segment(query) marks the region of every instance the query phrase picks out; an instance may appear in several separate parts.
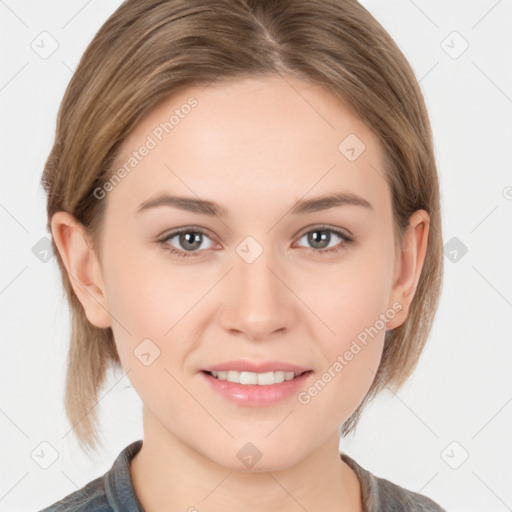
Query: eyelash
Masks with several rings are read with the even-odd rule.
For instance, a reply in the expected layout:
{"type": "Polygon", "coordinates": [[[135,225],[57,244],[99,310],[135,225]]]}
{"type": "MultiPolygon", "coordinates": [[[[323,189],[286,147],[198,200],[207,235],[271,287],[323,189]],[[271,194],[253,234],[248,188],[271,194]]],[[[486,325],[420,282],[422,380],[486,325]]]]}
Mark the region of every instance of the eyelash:
{"type": "MultiPolygon", "coordinates": [[[[198,233],[209,237],[208,233],[200,228],[183,228],[173,232],[156,242],[161,244],[165,250],[178,257],[194,257],[199,256],[202,251],[200,250],[189,252],[177,249],[167,243],[169,240],[182,233],[192,233],[196,234],[198,233]]],[[[336,253],[342,250],[344,246],[352,242],[354,240],[338,230],[324,226],[319,226],[303,233],[299,238],[299,239],[312,232],[321,231],[333,233],[344,241],[342,245],[324,249],[318,249],[310,248],[310,250],[322,256],[327,254],[336,253]]]]}

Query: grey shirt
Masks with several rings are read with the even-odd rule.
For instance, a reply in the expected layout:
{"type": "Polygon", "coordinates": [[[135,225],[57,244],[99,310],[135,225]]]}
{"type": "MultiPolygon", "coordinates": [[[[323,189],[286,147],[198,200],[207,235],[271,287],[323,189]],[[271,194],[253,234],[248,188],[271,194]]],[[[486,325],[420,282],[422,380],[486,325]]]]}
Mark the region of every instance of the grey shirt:
{"type": "MultiPolygon", "coordinates": [[[[39,512],[145,512],[135,494],[130,475],[130,462],[142,446],[142,440],[138,440],[125,447],[118,456],[108,472],[39,512]]],[[[401,487],[387,480],[375,476],[363,468],[345,453],[340,453],[341,458],[354,470],[360,480],[364,512],[447,512],[429,498],[401,487]]]]}

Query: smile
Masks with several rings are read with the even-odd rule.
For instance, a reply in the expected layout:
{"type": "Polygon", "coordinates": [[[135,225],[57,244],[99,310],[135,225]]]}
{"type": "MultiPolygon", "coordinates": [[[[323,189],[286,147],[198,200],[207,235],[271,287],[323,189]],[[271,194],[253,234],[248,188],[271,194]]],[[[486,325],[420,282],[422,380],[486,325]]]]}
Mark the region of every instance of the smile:
{"type": "Polygon", "coordinates": [[[279,371],[273,372],[258,373],[231,370],[227,371],[203,371],[199,372],[205,379],[210,388],[225,398],[240,405],[251,406],[267,406],[277,403],[294,395],[308,382],[314,371],[310,370],[300,373],[279,371]]]}
{"type": "Polygon", "coordinates": [[[273,371],[261,373],[231,370],[229,371],[218,371],[206,372],[220,380],[247,385],[270,385],[284,382],[285,381],[291,380],[305,372],[298,373],[281,371],[273,371]]]}

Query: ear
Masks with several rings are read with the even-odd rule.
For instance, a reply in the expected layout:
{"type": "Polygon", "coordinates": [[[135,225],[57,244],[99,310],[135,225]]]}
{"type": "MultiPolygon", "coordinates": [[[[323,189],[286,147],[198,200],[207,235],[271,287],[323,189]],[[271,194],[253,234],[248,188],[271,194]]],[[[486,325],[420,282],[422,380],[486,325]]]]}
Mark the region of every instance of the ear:
{"type": "Polygon", "coordinates": [[[410,305],[413,299],[423,266],[426,254],[430,222],[430,217],[425,210],[417,210],[411,215],[407,229],[402,243],[401,252],[397,256],[395,267],[394,282],[388,307],[397,302],[402,305],[402,311],[387,323],[386,329],[392,329],[398,327],[406,320],[410,305]]]}
{"type": "Polygon", "coordinates": [[[64,264],[71,284],[76,295],[83,307],[88,320],[97,327],[104,328],[111,326],[111,317],[107,309],[106,298],[100,264],[93,250],[89,235],[86,229],[71,213],[60,211],[53,214],[51,221],[51,229],[54,240],[64,264]]]}

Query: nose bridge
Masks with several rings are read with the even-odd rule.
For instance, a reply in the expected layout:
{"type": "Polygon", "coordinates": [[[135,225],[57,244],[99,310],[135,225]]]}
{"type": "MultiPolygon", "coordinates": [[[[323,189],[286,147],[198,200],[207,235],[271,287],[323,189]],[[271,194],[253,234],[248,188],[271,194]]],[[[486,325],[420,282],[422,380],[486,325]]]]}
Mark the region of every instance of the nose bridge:
{"type": "Polygon", "coordinates": [[[270,301],[277,298],[280,294],[279,285],[283,286],[276,277],[275,272],[275,263],[276,257],[271,255],[271,250],[266,249],[255,261],[249,263],[244,260],[237,262],[236,269],[241,285],[241,291],[242,295],[253,300],[261,298],[264,299],[264,304],[269,304],[270,301]]]}
{"type": "Polygon", "coordinates": [[[269,241],[270,237],[265,238],[266,243],[259,242],[254,237],[248,236],[236,247],[234,257],[234,267],[231,273],[230,288],[229,313],[223,318],[227,319],[227,328],[244,332],[249,337],[266,337],[276,330],[288,326],[291,319],[292,295],[283,283],[286,279],[281,275],[278,255],[274,253],[269,241]]]}

